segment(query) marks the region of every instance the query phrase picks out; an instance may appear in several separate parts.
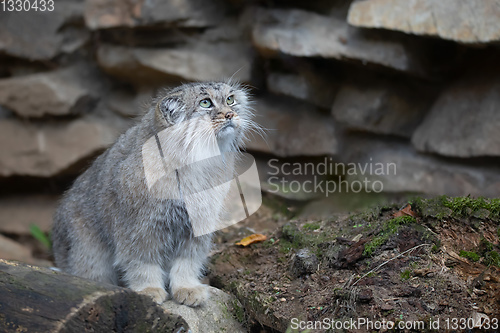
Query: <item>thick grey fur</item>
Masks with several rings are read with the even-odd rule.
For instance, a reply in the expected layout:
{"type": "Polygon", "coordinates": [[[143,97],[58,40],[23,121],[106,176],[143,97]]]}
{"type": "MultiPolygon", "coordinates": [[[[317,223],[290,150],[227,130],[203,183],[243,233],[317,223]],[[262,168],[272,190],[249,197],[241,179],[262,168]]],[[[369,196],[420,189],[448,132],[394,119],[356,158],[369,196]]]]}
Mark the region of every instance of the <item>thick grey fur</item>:
{"type": "MultiPolygon", "coordinates": [[[[212,243],[212,234],[194,237],[184,200],[167,198],[152,194],[146,183],[142,151],[144,144],[158,133],[186,119],[193,119],[201,115],[209,114],[220,151],[235,151],[243,146],[248,131],[256,126],[251,119],[252,113],[246,90],[237,84],[216,82],[186,84],[166,91],[155,100],[138,123],[120,136],[116,143],[95,160],[91,167],[78,177],[71,188],[65,193],[55,214],[52,235],[54,256],[58,267],[69,273],[103,282],[122,285],[149,295],[160,304],[168,297],[167,289],[177,301],[192,306],[201,305],[208,296],[206,286],[198,282],[212,243]],[[202,108],[200,101],[209,98],[212,103],[212,108],[202,108]],[[235,103],[228,106],[228,96],[234,96],[235,103]],[[233,123],[232,129],[224,130],[229,121],[233,123]],[[229,112],[235,113],[232,119],[224,117],[229,112]]],[[[163,145],[163,153],[167,162],[185,154],[203,154],[196,151],[196,137],[186,137],[175,143],[163,145]],[[187,152],[190,146],[194,151],[187,152]]],[[[201,216],[206,216],[207,223],[218,223],[210,220],[220,213],[210,208],[225,195],[209,198],[199,206],[201,216]]],[[[209,124],[203,123],[204,132],[200,130],[201,137],[209,124]]]]}

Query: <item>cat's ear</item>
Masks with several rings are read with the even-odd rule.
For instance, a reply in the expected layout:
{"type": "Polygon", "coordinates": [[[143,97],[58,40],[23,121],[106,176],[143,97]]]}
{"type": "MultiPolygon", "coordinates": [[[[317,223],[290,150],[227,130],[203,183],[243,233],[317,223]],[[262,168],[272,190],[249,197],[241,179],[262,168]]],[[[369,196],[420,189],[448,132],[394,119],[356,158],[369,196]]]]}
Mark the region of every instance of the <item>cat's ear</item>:
{"type": "Polygon", "coordinates": [[[157,103],[156,108],[157,113],[169,124],[172,125],[178,123],[182,121],[184,117],[183,107],[179,99],[174,97],[165,97],[157,103]]]}

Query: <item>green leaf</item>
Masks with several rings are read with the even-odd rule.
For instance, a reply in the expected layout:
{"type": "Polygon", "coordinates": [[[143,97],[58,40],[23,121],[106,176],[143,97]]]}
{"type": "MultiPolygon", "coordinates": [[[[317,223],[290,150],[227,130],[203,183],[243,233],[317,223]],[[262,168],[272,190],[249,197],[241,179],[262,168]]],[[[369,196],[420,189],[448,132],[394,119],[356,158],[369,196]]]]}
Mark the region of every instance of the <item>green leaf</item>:
{"type": "Polygon", "coordinates": [[[52,245],[50,239],[47,234],[46,234],[36,225],[32,224],[29,229],[32,236],[40,242],[49,250],[51,249],[52,245]]]}

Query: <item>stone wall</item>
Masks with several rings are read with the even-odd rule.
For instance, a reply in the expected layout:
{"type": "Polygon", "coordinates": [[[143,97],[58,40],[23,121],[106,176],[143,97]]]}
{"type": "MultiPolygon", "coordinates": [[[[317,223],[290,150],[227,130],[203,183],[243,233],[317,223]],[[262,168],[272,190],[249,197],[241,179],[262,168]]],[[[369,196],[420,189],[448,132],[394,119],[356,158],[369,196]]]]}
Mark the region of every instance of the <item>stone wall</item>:
{"type": "Polygon", "coordinates": [[[140,115],[149,99],[159,88],[190,81],[234,78],[253,87],[258,122],[268,129],[266,142],[255,135],[248,149],[259,157],[263,182],[268,178],[266,160],[277,157],[281,163],[331,157],[330,161],[348,163],[396,163],[398,173],[368,175],[383,182],[384,192],[489,196],[500,196],[500,0],[471,0],[459,2],[448,0],[293,1],[191,0],[182,1],[102,0],[70,1],[57,0],[53,12],[0,12],[0,232],[8,233],[24,231],[31,222],[48,229],[55,199],[87,165],[140,115]]]}

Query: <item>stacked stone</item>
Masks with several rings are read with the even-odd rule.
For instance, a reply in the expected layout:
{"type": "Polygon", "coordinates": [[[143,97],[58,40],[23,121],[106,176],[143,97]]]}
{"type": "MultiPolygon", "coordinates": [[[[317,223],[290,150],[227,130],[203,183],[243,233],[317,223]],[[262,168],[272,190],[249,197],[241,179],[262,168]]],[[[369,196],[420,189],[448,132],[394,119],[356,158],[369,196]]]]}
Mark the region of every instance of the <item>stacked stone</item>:
{"type": "Polygon", "coordinates": [[[56,2],[54,12],[0,12],[0,195],[0,232],[10,233],[3,227],[27,231],[27,225],[33,223],[49,228],[54,198],[45,194],[56,195],[100,152],[112,143],[147,106],[147,101],[160,87],[176,85],[183,82],[231,78],[254,87],[258,123],[268,129],[266,142],[256,135],[249,146],[249,151],[261,153],[265,160],[273,157],[297,159],[326,156],[347,163],[397,163],[397,175],[376,175],[384,182],[384,191],[434,194],[499,196],[500,192],[500,72],[498,43],[500,39],[500,0],[442,0],[298,1],[255,1],[220,0],[212,1],[69,0],[56,2]]]}

